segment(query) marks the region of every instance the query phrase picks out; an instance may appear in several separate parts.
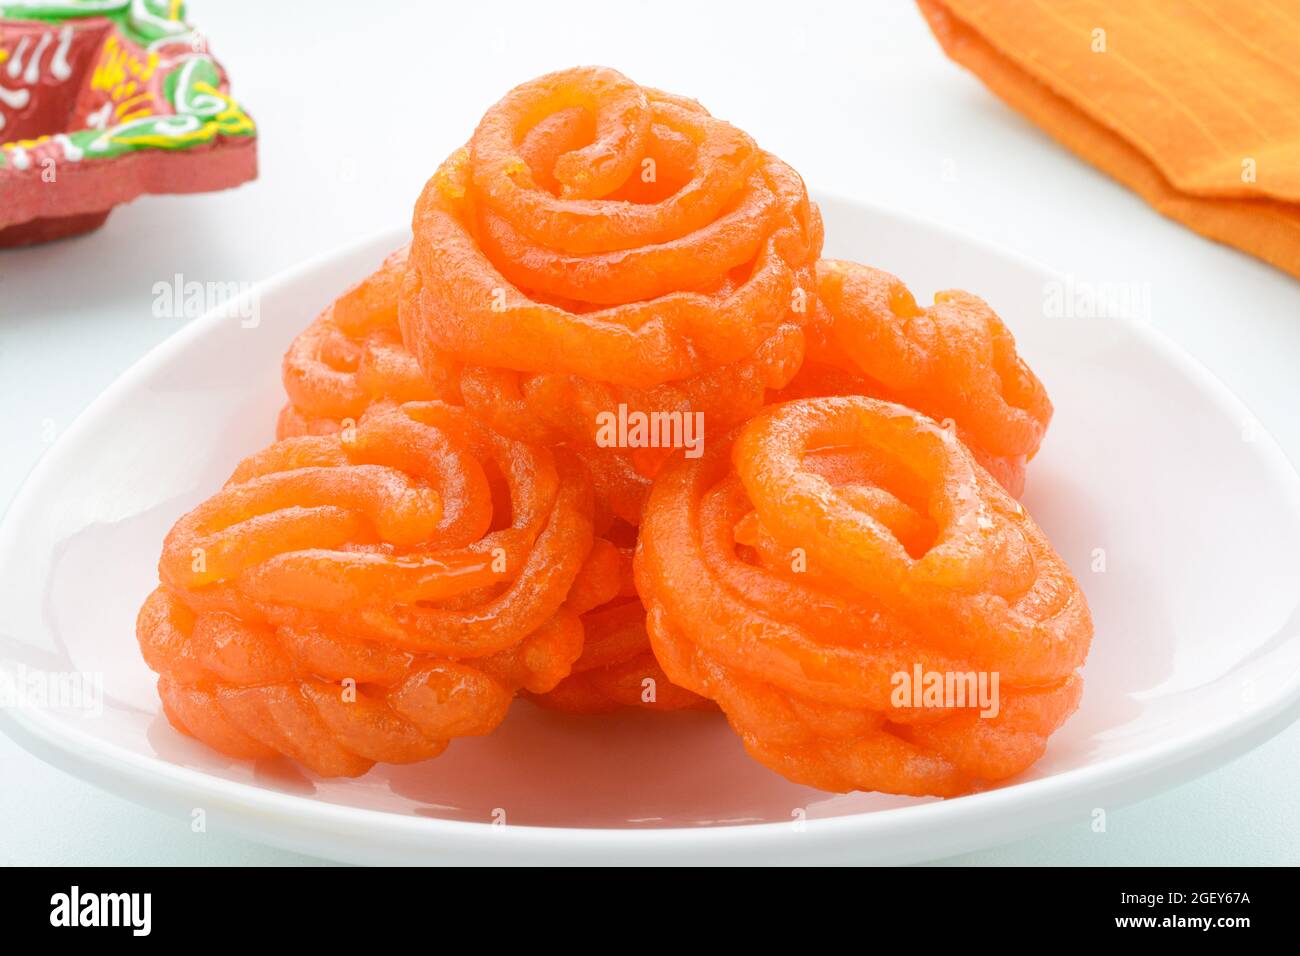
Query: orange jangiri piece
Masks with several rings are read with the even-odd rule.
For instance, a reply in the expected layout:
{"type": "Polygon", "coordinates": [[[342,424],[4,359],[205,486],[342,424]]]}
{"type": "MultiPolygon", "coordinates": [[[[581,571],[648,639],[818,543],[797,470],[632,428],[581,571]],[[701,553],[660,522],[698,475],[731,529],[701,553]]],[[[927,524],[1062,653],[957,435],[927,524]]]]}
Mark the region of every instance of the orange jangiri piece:
{"type": "Polygon", "coordinates": [[[646,612],[638,599],[631,598],[615,602],[582,616],[585,638],[584,653],[574,665],[572,674],[547,693],[531,697],[549,709],[580,714],[609,713],[626,706],[663,712],[690,709],[708,709],[714,706],[709,700],[672,683],[654,656],[646,629],[646,612]]]}
{"type": "Polygon", "coordinates": [[[768,389],[784,387],[803,359],[803,327],[814,314],[814,264],[821,248],[821,219],[797,174],[732,126],[709,115],[699,104],[637,85],[611,69],[579,68],[549,75],[519,86],[488,111],[468,145],[447,160],[426,187],[415,210],[410,267],[399,313],[405,343],[432,380],[456,366],[466,407],[503,432],[532,442],[593,443],[595,409],[702,411],[713,429],[726,429],[757,411],[768,389]]]}
{"type": "Polygon", "coordinates": [[[937,293],[934,305],[921,309],[902,281],[876,268],[839,260],[822,260],[818,265],[818,331],[810,336],[808,361],[779,399],[835,394],[863,394],[906,405],[942,422],[950,422],[977,460],[1015,496],[1023,490],[1025,465],[1037,451],[1052,417],[1052,406],[1041,382],[1018,355],[1012,334],[983,300],[962,291],[937,293]]]}
{"type": "Polygon", "coordinates": [[[159,674],[159,692],[175,727],[236,758],[285,754],[323,776],[358,775],[377,762],[411,762],[438,754],[453,737],[487,733],[501,721],[517,689],[545,693],[565,676],[582,651],[581,611],[613,596],[613,588],[590,584],[584,569],[592,547],[591,492],[585,469],[568,453],[537,450],[489,432],[462,409],[436,403],[412,403],[367,414],[352,436],[311,436],[286,439],[245,460],[222,490],[180,520],[165,540],[158,587],[140,611],[137,633],[146,662],[159,674]],[[567,604],[571,590],[585,594],[576,611],[567,604]]]}
{"type": "Polygon", "coordinates": [[[657,477],[642,522],[635,575],[656,656],[673,682],[718,702],[754,757],[794,781],[831,791],[864,790],[952,797],[1020,773],[1043,754],[1049,735],[1076,709],[1092,626],[1084,596],[1066,566],[1025,511],[979,466],[951,431],[909,408],[863,397],[832,397],[789,402],[763,411],[730,442],[716,442],[701,459],[670,462],[657,477]],[[998,681],[997,714],[983,717],[970,701],[898,699],[899,675],[964,675],[998,681]]]}
{"type": "Polygon", "coordinates": [[[402,343],[398,321],[399,294],[407,266],[408,246],[392,253],[375,273],[348,290],[295,339],[284,358],[282,380],[290,402],[282,409],[277,426],[278,439],[310,434],[332,434],[349,422],[355,424],[371,407],[437,399],[459,403],[453,382],[428,380],[402,343]]]}
{"type": "Polygon", "coordinates": [[[467,366],[460,370],[459,387],[465,406],[501,433],[536,443],[592,447],[598,441],[598,413],[625,407],[631,413],[702,412],[709,430],[721,433],[748,419],[762,406],[770,390],[786,387],[803,362],[805,341],[803,328],[787,321],[748,358],[682,380],[643,389],[588,380],[575,375],[519,372],[510,369],[467,366]]]}
{"type": "MultiPolygon", "coordinates": [[[[277,438],[333,434],[356,423],[373,410],[388,408],[407,401],[438,400],[459,405],[464,391],[469,410],[492,429],[509,437],[539,445],[575,444],[594,479],[599,512],[637,523],[650,481],[637,471],[629,455],[619,450],[591,447],[596,411],[636,397],[609,394],[606,387],[558,376],[542,377],[521,387],[518,373],[495,369],[466,369],[449,360],[436,361],[437,380],[428,379],[403,343],[396,323],[409,250],[404,247],[391,254],[375,273],[346,292],[292,343],[283,361],[283,383],[290,400],[278,415],[277,438]],[[582,413],[578,412],[577,390],[582,390],[582,413]]],[[[713,390],[702,395],[682,395],[662,387],[642,400],[653,407],[687,407],[710,400],[734,423],[761,403],[766,388],[787,382],[793,368],[765,377],[747,376],[745,390],[716,373],[703,383],[713,390]]],[[[790,366],[788,337],[781,337],[761,350],[768,369],[780,362],[790,366]]]]}
{"type": "MultiPolygon", "coordinates": [[[[584,646],[582,656],[574,663],[572,673],[548,693],[529,696],[550,709],[583,714],[608,713],[625,706],[661,711],[712,707],[709,701],[671,683],[653,655],[645,625],[646,615],[632,580],[632,547],[617,547],[606,540],[597,540],[587,567],[600,566],[600,570],[587,576],[601,580],[604,600],[583,612],[584,646]]],[[[572,592],[568,601],[570,607],[580,607],[572,592]]]]}

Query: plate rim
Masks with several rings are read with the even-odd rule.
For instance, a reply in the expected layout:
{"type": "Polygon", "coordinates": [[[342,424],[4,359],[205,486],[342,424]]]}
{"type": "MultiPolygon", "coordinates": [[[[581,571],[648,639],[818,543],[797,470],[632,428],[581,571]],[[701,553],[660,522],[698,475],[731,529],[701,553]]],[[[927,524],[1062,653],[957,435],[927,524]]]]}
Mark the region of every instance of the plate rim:
{"type": "MultiPolygon", "coordinates": [[[[883,846],[957,824],[976,832],[965,849],[995,844],[1006,837],[991,825],[1010,808],[1037,819],[1035,829],[1067,817],[1067,804],[1131,782],[1130,792],[1109,801],[1112,807],[1132,802],[1193,778],[1264,742],[1300,717],[1300,672],[1299,668],[1276,694],[1264,701],[1201,725],[1192,733],[1085,766],[959,798],[806,820],[797,831],[789,821],[670,827],[580,827],[491,823],[393,813],[276,791],[138,753],[95,736],[40,710],[0,707],[0,729],[39,759],[139,804],[164,787],[166,796],[226,805],[236,817],[231,827],[257,840],[314,853],[288,836],[328,835],[337,841],[325,851],[337,858],[358,858],[336,845],[340,837],[359,830],[395,851],[474,852],[490,845],[494,856],[529,856],[563,850],[589,858],[645,853],[687,856],[742,849],[756,853],[795,849],[803,855],[873,838],[891,838],[883,846]],[[258,815],[258,826],[240,823],[240,813],[258,815]]],[[[81,411],[50,449],[36,461],[0,519],[0,567],[15,549],[18,519],[65,453],[116,398],[223,321],[231,321],[247,297],[267,295],[300,282],[305,275],[390,238],[399,243],[410,227],[389,228],[335,247],[264,279],[242,294],[183,326],[135,361],[81,411]]],[[[1203,391],[1218,407],[1259,424],[1252,449],[1300,523],[1300,473],[1260,419],[1207,367],[1160,330],[1141,322],[1121,321],[1126,331],[1203,391]]],[[[1062,272],[1003,245],[904,210],[827,191],[813,191],[814,200],[938,234],[1046,278],[1064,280],[1062,272]]],[[[0,685],[14,683],[4,662],[0,659],[0,685]]]]}

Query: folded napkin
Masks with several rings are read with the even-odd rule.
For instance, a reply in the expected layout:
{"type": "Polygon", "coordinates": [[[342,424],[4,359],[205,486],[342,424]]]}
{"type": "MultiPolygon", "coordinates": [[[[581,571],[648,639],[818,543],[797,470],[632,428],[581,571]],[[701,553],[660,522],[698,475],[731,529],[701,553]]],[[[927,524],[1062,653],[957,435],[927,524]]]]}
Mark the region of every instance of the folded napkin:
{"type": "Polygon", "coordinates": [[[1293,0],[1029,0],[917,0],[938,40],[950,57],[976,74],[991,90],[1077,154],[1137,192],[1158,211],[1208,237],[1234,245],[1300,278],[1300,4],[1293,0]]]}

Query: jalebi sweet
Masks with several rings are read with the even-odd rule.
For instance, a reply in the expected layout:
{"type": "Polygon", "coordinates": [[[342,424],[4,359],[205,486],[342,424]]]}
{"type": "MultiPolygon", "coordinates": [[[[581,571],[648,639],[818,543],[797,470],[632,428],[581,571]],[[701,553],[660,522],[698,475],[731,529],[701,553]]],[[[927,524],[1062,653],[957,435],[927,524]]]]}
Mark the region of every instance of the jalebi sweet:
{"type": "Polygon", "coordinates": [[[454,153],[430,180],[415,208],[409,282],[400,313],[404,341],[431,378],[441,377],[449,365],[461,367],[464,404],[506,435],[540,443],[596,441],[595,411],[624,406],[634,411],[702,411],[715,431],[744,420],[761,406],[766,391],[785,385],[803,360],[803,327],[812,317],[822,221],[797,174],[738,129],[709,115],[699,104],[637,85],[612,69],[580,68],[552,74],[519,86],[488,111],[467,146],[454,153]]]}
{"type": "Polygon", "coordinates": [[[408,401],[441,400],[460,403],[455,382],[445,378],[435,381],[427,379],[410,353],[404,347],[398,325],[398,301],[406,270],[408,249],[404,247],[391,254],[376,272],[344,293],[295,339],[283,360],[282,379],[289,401],[282,410],[277,424],[277,438],[335,433],[347,423],[355,424],[371,407],[399,405],[408,401]]]}
{"type": "Polygon", "coordinates": [[[900,794],[953,796],[1020,773],[1043,753],[1047,739],[1077,706],[1092,626],[1085,598],[1068,569],[1028,514],[976,462],[951,431],[911,409],[862,396],[798,400],[767,409],[743,428],[733,442],[715,442],[700,460],[673,460],[657,476],[642,522],[636,576],[656,656],[673,682],[719,703],[753,757],[792,780],[830,791],[875,790],[900,794]],[[968,699],[897,697],[913,674],[930,687],[968,676],[993,686],[992,715],[968,699]]]}
{"type": "MultiPolygon", "coordinates": [[[[548,708],[574,713],[595,714],[610,712],[622,707],[636,707],[659,711],[712,707],[708,700],[671,683],[654,656],[646,629],[646,614],[636,592],[632,574],[632,548],[598,538],[588,565],[605,564],[601,573],[589,576],[609,583],[605,586],[614,594],[582,614],[584,645],[582,656],[573,664],[572,673],[548,693],[529,696],[548,708]]],[[[622,525],[611,537],[635,541],[635,529],[622,525]]],[[[576,605],[572,595],[568,605],[576,605]]]]}
{"type": "Polygon", "coordinates": [[[792,383],[778,394],[777,399],[837,394],[862,394],[906,405],[952,426],[980,463],[1014,496],[1023,491],[1025,466],[1037,451],[1053,414],[1045,388],[1016,351],[1014,337],[985,301],[961,290],[937,293],[934,305],[922,309],[898,278],[872,267],[839,260],[822,260],[818,265],[818,321],[809,334],[808,359],[792,383]]]}
{"type": "MultiPolygon", "coordinates": [[[[285,357],[282,381],[291,399],[279,415],[277,437],[335,434],[349,424],[354,427],[375,409],[435,395],[457,402],[460,370],[449,363],[436,386],[424,378],[397,334],[397,308],[407,252],[405,248],[392,254],[377,272],[344,294],[296,339],[285,357]]],[[[664,710],[703,704],[701,698],[671,685],[654,659],[644,625],[645,614],[631,585],[631,548],[650,481],[636,470],[630,456],[617,450],[583,446],[576,452],[594,481],[595,525],[603,530],[617,523],[624,530],[625,546],[612,571],[606,562],[604,576],[613,578],[610,592],[579,611],[586,636],[583,655],[574,665],[574,674],[549,692],[530,696],[551,709],[600,714],[626,704],[664,710]]],[[[612,549],[599,540],[585,567],[599,579],[602,566],[597,557],[609,558],[612,549]]],[[[496,425],[494,417],[481,408],[481,417],[496,425]]],[[[572,593],[567,603],[572,610],[580,600],[572,593]]],[[[524,426],[521,437],[539,438],[524,426]]]]}
{"type": "MultiPolygon", "coordinates": [[[[437,400],[460,406],[462,386],[470,398],[470,410],[498,433],[537,445],[555,446],[576,438],[576,452],[590,471],[595,487],[598,525],[616,517],[635,525],[649,490],[648,465],[638,472],[634,454],[615,448],[593,447],[584,437],[587,431],[567,425],[547,431],[545,406],[535,400],[530,413],[508,403],[499,395],[485,394],[479,384],[483,379],[447,359],[438,366],[436,378],[426,377],[402,341],[396,320],[409,251],[405,246],[390,255],[376,272],[347,291],[294,340],[284,358],[281,378],[289,400],[279,413],[276,438],[333,434],[360,421],[369,412],[410,401],[437,400]]],[[[598,401],[588,400],[592,421],[598,401]]],[[[761,401],[763,385],[759,384],[755,401],[761,401]]]]}
{"type": "Polygon", "coordinates": [[[434,756],[454,737],[487,733],[501,721],[516,690],[544,693],[564,678],[582,650],[580,614],[614,597],[618,581],[588,566],[593,544],[590,485],[585,470],[570,453],[537,449],[494,434],[461,409],[434,401],[376,410],[345,435],[288,438],[245,460],[222,490],[181,519],[166,538],[159,570],[161,583],[140,612],[137,635],[147,664],[160,675],[159,689],[168,717],[177,728],[236,758],[284,754],[325,776],[362,774],[375,762],[408,762],[434,756]]]}

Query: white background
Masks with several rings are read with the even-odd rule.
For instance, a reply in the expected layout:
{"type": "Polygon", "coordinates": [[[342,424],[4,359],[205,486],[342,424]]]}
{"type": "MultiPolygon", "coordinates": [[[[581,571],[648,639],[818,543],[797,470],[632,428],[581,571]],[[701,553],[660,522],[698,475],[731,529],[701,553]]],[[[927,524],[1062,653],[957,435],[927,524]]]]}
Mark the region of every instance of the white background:
{"type": "MultiPolygon", "coordinates": [[[[153,284],[181,272],[188,281],[255,282],[295,263],[407,219],[419,188],[442,158],[467,138],[482,111],[516,82],[579,62],[612,65],[642,83],[695,97],[795,166],[813,187],[896,207],[1010,247],[1086,282],[1149,283],[1154,323],[1222,377],[1300,462],[1300,287],[1295,280],[1162,219],[1136,198],[1058,147],[944,57],[915,8],[900,0],[829,3],[705,2],[395,2],[192,0],[191,13],[233,76],[234,91],[260,123],[262,168],[260,180],[227,195],[143,199],[114,213],[105,229],[92,237],[21,252],[0,252],[0,501],[3,507],[49,443],[108,383],[181,322],[152,317],[153,284]]],[[[1163,796],[1109,813],[1107,833],[1093,834],[1087,821],[953,861],[968,864],[1229,864],[1300,863],[1300,725],[1246,757],[1163,796]]],[[[239,864],[311,861],[214,832],[192,834],[189,825],[128,804],[45,766],[0,737],[0,864],[239,864]]]]}

